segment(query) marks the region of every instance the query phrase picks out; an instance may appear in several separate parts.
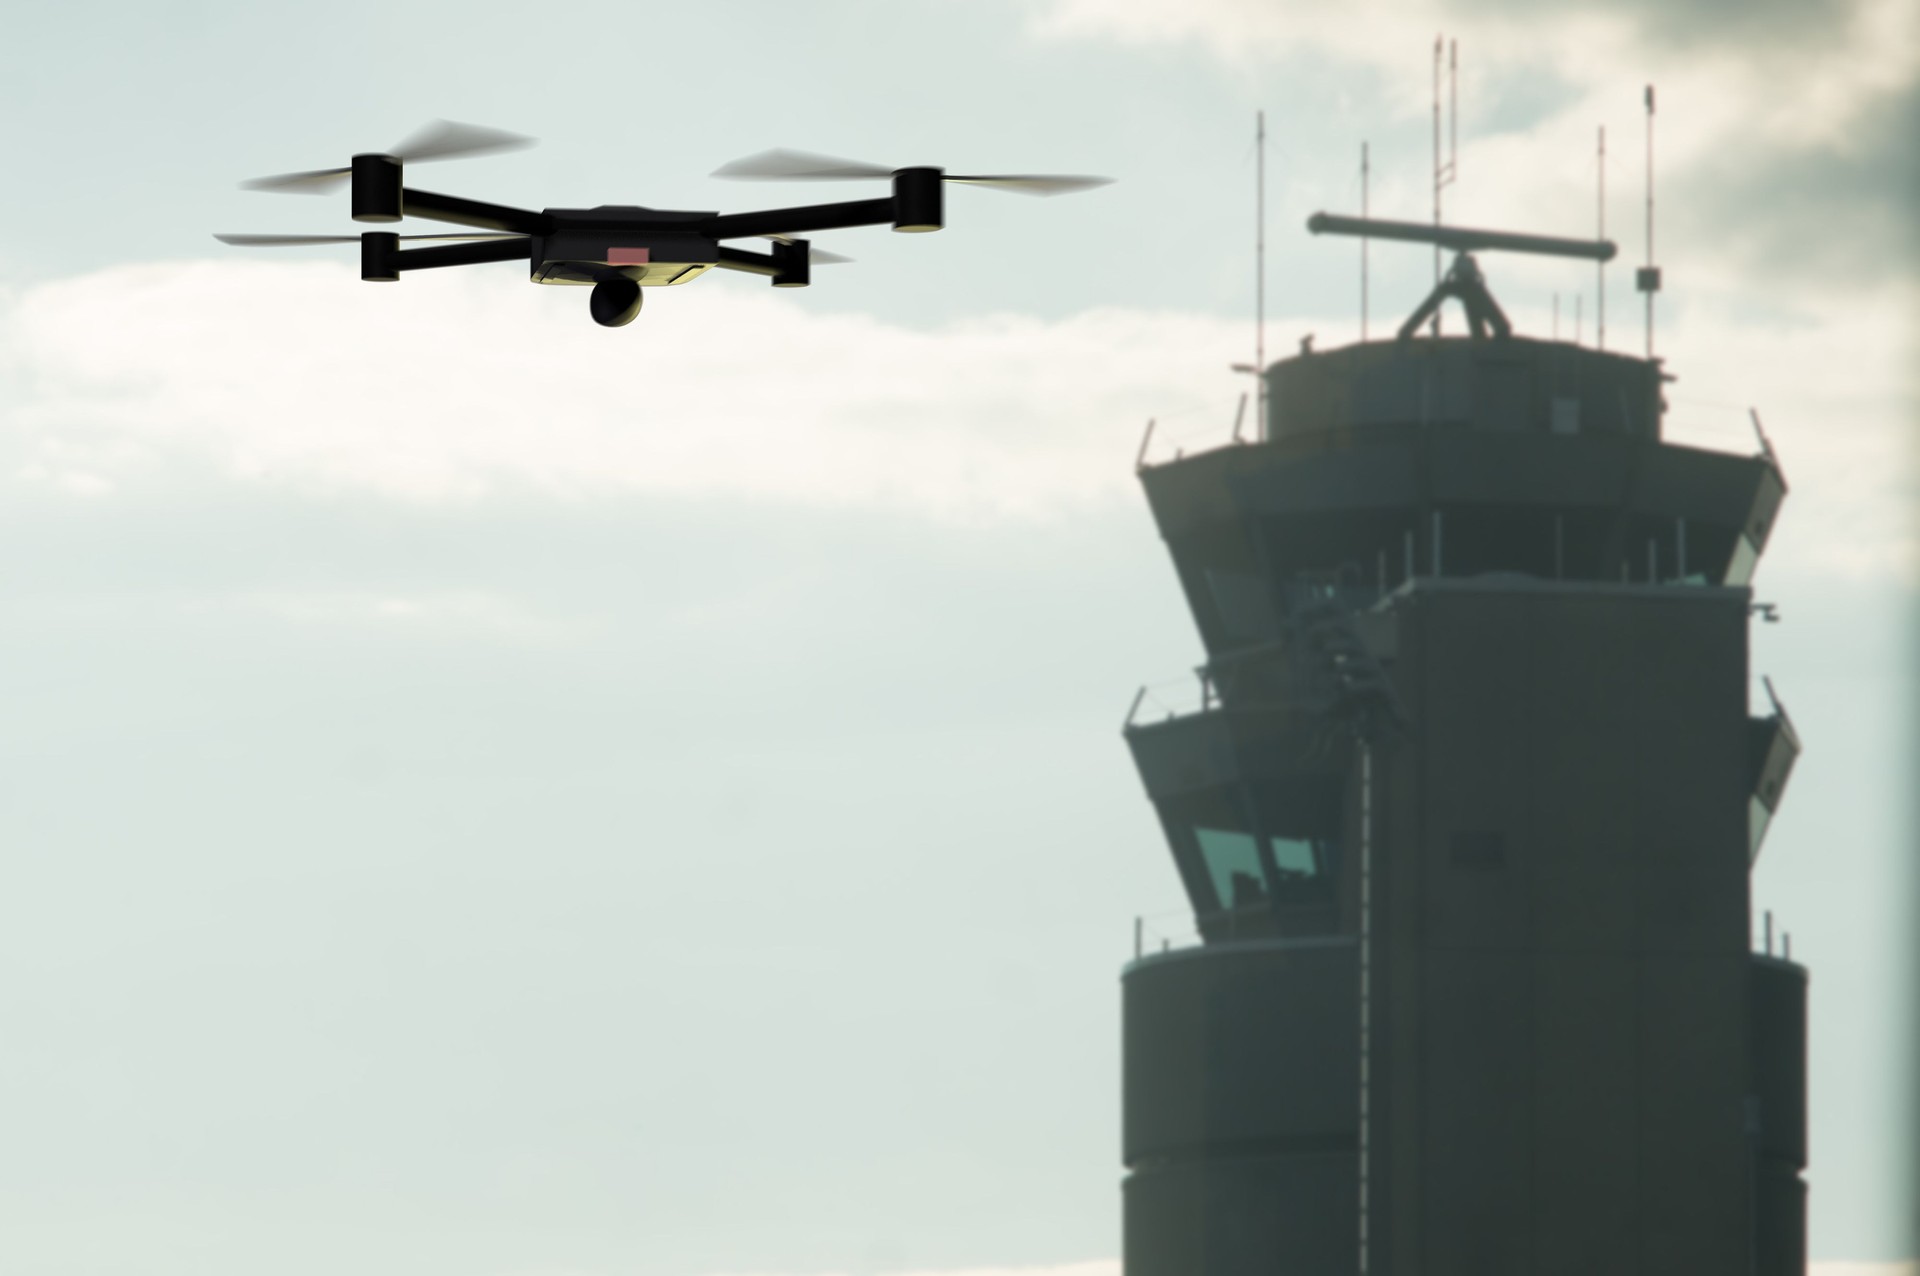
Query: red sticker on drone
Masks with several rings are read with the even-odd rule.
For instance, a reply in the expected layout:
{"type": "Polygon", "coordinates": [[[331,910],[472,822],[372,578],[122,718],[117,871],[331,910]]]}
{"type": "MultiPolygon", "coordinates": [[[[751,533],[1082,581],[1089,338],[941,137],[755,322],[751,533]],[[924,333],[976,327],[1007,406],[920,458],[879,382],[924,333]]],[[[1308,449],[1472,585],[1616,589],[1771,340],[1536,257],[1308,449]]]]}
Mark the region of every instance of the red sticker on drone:
{"type": "Polygon", "coordinates": [[[629,248],[613,247],[608,250],[607,263],[611,265],[644,265],[650,263],[650,248],[629,248]]]}

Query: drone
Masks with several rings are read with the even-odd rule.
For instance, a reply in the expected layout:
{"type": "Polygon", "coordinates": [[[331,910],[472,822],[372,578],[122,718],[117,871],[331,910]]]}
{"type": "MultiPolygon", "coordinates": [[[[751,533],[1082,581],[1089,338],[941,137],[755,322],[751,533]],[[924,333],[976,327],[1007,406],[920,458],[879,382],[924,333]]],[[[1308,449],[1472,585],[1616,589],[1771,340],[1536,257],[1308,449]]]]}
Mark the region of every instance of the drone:
{"type": "Polygon", "coordinates": [[[533,283],[589,286],[591,318],[606,328],[628,325],[643,307],[643,288],[684,284],[716,268],[765,276],[776,287],[807,287],[813,266],[849,260],[811,247],[803,233],[884,224],[900,232],[931,232],[943,228],[943,185],[951,181],[1041,195],[1061,194],[1104,185],[1107,178],[1065,175],[955,175],[933,166],[892,168],[787,150],[772,150],[725,165],[713,176],[749,180],[890,180],[889,197],[729,214],[620,205],[532,211],[420,190],[404,184],[406,165],[526,147],[533,139],[491,128],[442,120],[433,122],[387,152],[355,154],[347,167],[281,174],[246,182],[245,189],[322,195],[350,183],[352,219],[361,223],[391,223],[411,215],[473,229],[458,233],[413,236],[373,229],[357,236],[222,234],[215,237],[235,247],[274,247],[359,242],[364,281],[393,282],[405,271],[527,259],[533,283]],[[767,252],[734,247],[722,241],[750,238],[771,241],[767,252]],[[402,241],[463,241],[403,249],[402,241]]]}

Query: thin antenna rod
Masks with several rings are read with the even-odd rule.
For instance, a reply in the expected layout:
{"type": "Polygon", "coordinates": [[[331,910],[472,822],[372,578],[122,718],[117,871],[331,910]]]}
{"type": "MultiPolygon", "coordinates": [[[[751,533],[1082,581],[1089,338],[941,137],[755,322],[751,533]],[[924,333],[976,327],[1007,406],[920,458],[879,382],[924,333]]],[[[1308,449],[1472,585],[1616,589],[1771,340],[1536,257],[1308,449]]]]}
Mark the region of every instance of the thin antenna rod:
{"type": "MultiPolygon", "coordinates": [[[[1361,271],[1361,338],[1364,343],[1368,337],[1369,291],[1369,239],[1362,235],[1360,249],[1361,271]]],[[[1369,217],[1369,191],[1370,171],[1369,144],[1363,140],[1361,154],[1362,218],[1369,217]]]]}
{"type": "MultiPolygon", "coordinates": [[[[1442,189],[1453,182],[1456,172],[1457,150],[1457,42],[1437,34],[1433,54],[1433,218],[1436,229],[1442,225],[1442,189]],[[1450,157],[1442,163],[1441,103],[1441,76],[1444,53],[1448,65],[1451,112],[1448,127],[1450,157]]],[[[1437,289],[1441,278],[1441,248],[1436,243],[1434,258],[1434,281],[1437,289]]],[[[1441,333],[1441,309],[1436,307],[1431,320],[1431,334],[1437,338],[1441,333]]]]}
{"type": "MultiPolygon", "coordinates": [[[[1605,126],[1600,125],[1598,131],[1597,166],[1598,175],[1597,194],[1597,218],[1598,228],[1597,239],[1605,241],[1606,139],[1605,126]]],[[[1605,350],[1605,260],[1597,262],[1597,328],[1596,349],[1605,350]]]]}
{"type": "MultiPolygon", "coordinates": [[[[1441,113],[1440,90],[1441,58],[1445,39],[1437,34],[1433,54],[1432,149],[1433,183],[1433,222],[1436,229],[1441,225],[1441,113]]],[[[1434,285],[1438,287],[1441,274],[1441,249],[1436,243],[1433,261],[1434,285]]],[[[1436,306],[1431,323],[1431,335],[1437,338],[1441,331],[1441,310],[1436,306]]]]}
{"type": "Polygon", "coordinates": [[[1650,362],[1654,356],[1654,293],[1659,284],[1654,265],[1654,125],[1655,103],[1654,87],[1649,83],[1645,91],[1646,125],[1646,268],[1641,274],[1646,298],[1645,306],[1646,355],[1650,362]]]}
{"type": "Polygon", "coordinates": [[[1265,406],[1264,313],[1264,231],[1265,179],[1264,166],[1265,144],[1264,111],[1260,110],[1256,118],[1256,346],[1255,354],[1256,384],[1256,437],[1263,442],[1268,437],[1265,406]]]}

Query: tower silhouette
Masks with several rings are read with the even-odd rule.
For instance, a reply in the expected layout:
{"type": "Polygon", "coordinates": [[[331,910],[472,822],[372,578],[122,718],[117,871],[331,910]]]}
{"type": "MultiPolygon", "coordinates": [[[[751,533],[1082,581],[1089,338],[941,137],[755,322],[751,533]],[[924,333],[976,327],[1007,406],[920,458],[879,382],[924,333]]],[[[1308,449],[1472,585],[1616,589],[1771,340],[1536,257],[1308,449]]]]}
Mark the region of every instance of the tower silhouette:
{"type": "Polygon", "coordinates": [[[1771,446],[1738,456],[1663,442],[1661,362],[1513,335],[1469,252],[1513,249],[1606,259],[1613,245],[1319,216],[1311,229],[1442,244],[1460,256],[1396,338],[1301,354],[1267,366],[1260,438],[1141,469],[1140,477],[1206,651],[1199,712],[1128,724],[1125,735],[1192,908],[1199,943],[1138,953],[1124,971],[1124,1234],[1126,1276],[1271,1276],[1417,1272],[1424,1276],[1781,1276],[1804,1271],[1806,971],[1783,957],[1751,952],[1748,875],[1800,745],[1778,701],[1749,706],[1750,580],[1787,488],[1771,446]],[[1426,337],[1417,330],[1450,297],[1466,309],[1470,336],[1426,337]]]}

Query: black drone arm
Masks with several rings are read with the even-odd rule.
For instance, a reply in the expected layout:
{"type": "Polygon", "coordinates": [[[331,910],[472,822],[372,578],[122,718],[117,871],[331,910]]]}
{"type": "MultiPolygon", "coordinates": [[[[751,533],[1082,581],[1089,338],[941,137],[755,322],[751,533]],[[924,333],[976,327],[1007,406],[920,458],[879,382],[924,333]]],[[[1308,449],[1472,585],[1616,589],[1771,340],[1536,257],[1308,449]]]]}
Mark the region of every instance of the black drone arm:
{"type": "Polygon", "coordinates": [[[547,233],[552,229],[549,220],[540,213],[409,188],[401,191],[403,214],[488,230],[503,231],[530,235],[547,233]]]}
{"type": "Polygon", "coordinates": [[[530,241],[526,236],[393,251],[386,257],[396,271],[527,259],[530,252],[530,241]]]}
{"type": "Polygon", "coordinates": [[[770,253],[762,253],[721,246],[718,250],[719,258],[717,265],[722,268],[770,277],[774,287],[803,287],[809,285],[812,256],[811,245],[803,239],[775,243],[770,253]]]}
{"type": "Polygon", "coordinates": [[[717,264],[720,268],[767,276],[773,276],[781,273],[781,266],[770,253],[761,253],[721,246],[719,250],[719,260],[717,264]]]}
{"type": "Polygon", "coordinates": [[[700,233],[714,239],[777,235],[792,235],[824,230],[890,224],[896,222],[896,204],[893,198],[876,199],[722,215],[706,219],[698,228],[700,233]]]}

